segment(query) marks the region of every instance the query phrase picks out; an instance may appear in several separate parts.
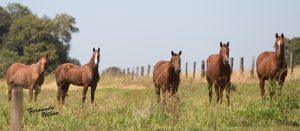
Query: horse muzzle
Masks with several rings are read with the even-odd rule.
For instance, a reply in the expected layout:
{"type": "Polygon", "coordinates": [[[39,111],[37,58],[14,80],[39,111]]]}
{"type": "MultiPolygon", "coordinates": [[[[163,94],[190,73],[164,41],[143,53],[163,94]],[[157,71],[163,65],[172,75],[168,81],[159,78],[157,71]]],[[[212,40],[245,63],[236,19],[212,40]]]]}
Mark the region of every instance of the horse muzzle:
{"type": "Polygon", "coordinates": [[[175,71],[176,73],[180,73],[181,71],[181,69],[176,69],[175,71]]]}
{"type": "Polygon", "coordinates": [[[229,63],[229,59],[224,59],[223,62],[224,64],[228,64],[229,63]]]}

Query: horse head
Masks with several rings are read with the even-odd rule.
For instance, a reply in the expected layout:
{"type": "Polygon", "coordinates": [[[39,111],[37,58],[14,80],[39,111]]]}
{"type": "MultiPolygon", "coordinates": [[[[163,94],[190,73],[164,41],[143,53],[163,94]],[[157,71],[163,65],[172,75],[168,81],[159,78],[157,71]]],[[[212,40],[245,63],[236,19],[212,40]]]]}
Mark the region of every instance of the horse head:
{"type": "Polygon", "coordinates": [[[41,73],[45,71],[48,65],[48,54],[43,54],[45,55],[41,55],[38,62],[39,63],[40,71],[39,73],[41,73]]]}
{"type": "Polygon", "coordinates": [[[182,52],[183,51],[179,51],[179,53],[177,54],[172,51],[171,52],[172,57],[171,60],[171,64],[174,68],[176,73],[180,73],[181,71],[181,60],[180,56],[182,52]]]}
{"type": "Polygon", "coordinates": [[[95,49],[94,47],[93,50],[93,56],[95,68],[98,64],[100,59],[100,48],[95,49]]]}
{"type": "Polygon", "coordinates": [[[280,37],[277,32],[275,35],[276,40],[275,41],[275,48],[276,56],[281,57],[285,56],[284,55],[284,35],[285,34],[281,33],[280,37]]]}
{"type": "Polygon", "coordinates": [[[222,60],[224,64],[228,64],[229,62],[229,42],[225,43],[227,44],[222,44],[222,42],[220,42],[220,55],[222,60]]]}

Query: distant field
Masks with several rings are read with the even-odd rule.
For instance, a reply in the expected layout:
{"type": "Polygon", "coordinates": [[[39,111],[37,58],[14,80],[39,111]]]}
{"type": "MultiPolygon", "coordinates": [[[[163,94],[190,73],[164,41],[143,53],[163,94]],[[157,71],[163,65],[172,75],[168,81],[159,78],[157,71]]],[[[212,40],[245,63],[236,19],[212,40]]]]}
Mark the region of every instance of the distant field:
{"type": "MultiPolygon", "coordinates": [[[[237,87],[237,92],[233,92],[231,97],[233,106],[229,107],[226,105],[225,92],[223,99],[223,105],[216,104],[214,98],[211,106],[208,102],[208,92],[205,80],[198,77],[194,81],[191,78],[182,80],[178,93],[179,100],[172,104],[165,106],[156,103],[156,99],[151,78],[143,78],[131,80],[130,77],[113,78],[109,77],[102,78],[96,91],[95,98],[96,105],[93,108],[90,104],[90,93],[87,94],[87,99],[84,108],[80,108],[82,87],[74,87],[70,90],[66,99],[67,106],[58,108],[56,100],[56,88],[55,81],[52,75],[48,76],[44,86],[39,96],[37,103],[28,103],[28,90],[24,90],[25,96],[24,95],[23,130],[153,130],[157,129],[168,130],[178,130],[211,129],[256,130],[260,129],[271,130],[300,130],[300,90],[299,67],[294,71],[294,76],[288,78],[281,96],[272,102],[268,99],[264,102],[261,100],[259,87],[256,80],[249,80],[246,74],[242,77],[237,74],[233,74],[233,81],[237,87]],[[28,109],[32,108],[36,109],[49,107],[50,105],[55,108],[50,110],[59,114],[47,117],[42,117],[40,113],[29,114],[28,109]]],[[[0,130],[8,130],[10,117],[10,105],[7,100],[7,88],[3,79],[0,83],[0,130]]],[[[268,88],[266,88],[266,96],[268,96],[268,88]]]]}

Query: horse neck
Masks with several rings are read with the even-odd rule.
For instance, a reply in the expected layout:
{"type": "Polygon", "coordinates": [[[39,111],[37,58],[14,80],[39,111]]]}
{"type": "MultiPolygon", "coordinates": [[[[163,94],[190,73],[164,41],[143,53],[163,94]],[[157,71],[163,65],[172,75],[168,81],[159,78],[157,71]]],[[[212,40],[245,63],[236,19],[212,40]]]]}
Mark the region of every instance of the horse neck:
{"type": "Polygon", "coordinates": [[[225,65],[223,61],[223,57],[222,59],[221,54],[219,54],[220,60],[219,58],[219,62],[218,65],[219,63],[219,68],[222,69],[223,69],[223,68],[225,65]]]}
{"type": "Polygon", "coordinates": [[[169,61],[169,65],[167,70],[170,75],[178,75],[180,74],[176,74],[175,68],[174,67],[172,63],[170,62],[169,61]]]}
{"type": "Polygon", "coordinates": [[[283,49],[283,53],[281,55],[277,55],[278,54],[276,51],[275,55],[276,54],[276,65],[280,67],[282,67],[283,66],[285,62],[284,55],[285,54],[283,49]]]}
{"type": "Polygon", "coordinates": [[[37,63],[30,65],[29,69],[30,69],[32,73],[34,73],[38,75],[38,77],[43,76],[44,72],[45,71],[41,72],[40,63],[39,61],[38,63],[37,63]]]}
{"type": "Polygon", "coordinates": [[[92,57],[90,59],[89,63],[86,65],[90,65],[88,66],[92,68],[95,67],[94,58],[96,56],[92,55],[92,57]]]}
{"type": "Polygon", "coordinates": [[[91,69],[92,72],[96,72],[97,71],[98,73],[98,64],[95,65],[94,61],[94,57],[96,56],[93,55],[90,60],[89,63],[85,64],[91,69]]]}

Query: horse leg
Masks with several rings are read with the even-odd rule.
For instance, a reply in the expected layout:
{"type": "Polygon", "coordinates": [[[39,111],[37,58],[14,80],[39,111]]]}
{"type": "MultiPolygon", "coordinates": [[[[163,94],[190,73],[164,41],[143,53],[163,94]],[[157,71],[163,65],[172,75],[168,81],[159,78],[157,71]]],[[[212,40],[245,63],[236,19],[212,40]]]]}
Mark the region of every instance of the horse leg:
{"type": "Polygon", "coordinates": [[[270,99],[272,100],[273,97],[275,93],[275,90],[276,86],[275,88],[276,81],[274,79],[270,81],[270,85],[269,90],[270,99]]]}
{"type": "Polygon", "coordinates": [[[161,102],[160,101],[160,89],[158,85],[155,85],[155,91],[157,98],[157,103],[161,102]]]}
{"type": "Polygon", "coordinates": [[[211,105],[212,93],[213,95],[212,90],[212,86],[213,84],[209,79],[208,83],[209,97],[209,102],[211,105]]]}
{"type": "Polygon", "coordinates": [[[83,88],[82,97],[82,107],[83,107],[86,97],[87,89],[88,91],[88,86],[84,86],[83,88]]]}
{"type": "Polygon", "coordinates": [[[94,100],[94,96],[97,85],[93,86],[91,86],[91,104],[93,104],[94,100]]]}
{"type": "Polygon", "coordinates": [[[40,85],[36,85],[34,91],[34,97],[35,103],[37,101],[37,97],[41,90],[41,86],[40,85]]]}
{"type": "MultiPolygon", "coordinates": [[[[223,91],[227,88],[228,84],[228,82],[224,81],[223,80],[220,84],[220,88],[219,93],[220,104],[222,104],[223,98],[222,100],[223,96],[223,91]]],[[[227,93],[226,96],[227,98],[227,93]]]]}
{"type": "Polygon", "coordinates": [[[63,86],[61,95],[62,97],[62,105],[66,104],[65,103],[65,98],[67,94],[70,84],[71,83],[64,83],[63,86]]]}
{"type": "Polygon", "coordinates": [[[216,95],[217,99],[217,104],[219,102],[220,98],[220,85],[218,81],[216,79],[214,83],[216,95]]]}
{"type": "Polygon", "coordinates": [[[62,84],[57,84],[58,89],[57,92],[57,101],[60,106],[61,102],[61,100],[60,102],[62,95],[62,84]]]}
{"type": "Polygon", "coordinates": [[[32,86],[30,87],[29,88],[29,101],[30,103],[33,97],[33,86],[32,86]]]}
{"type": "Polygon", "coordinates": [[[281,94],[283,86],[284,85],[285,77],[282,77],[279,81],[280,90],[279,90],[281,94]]]}
{"type": "Polygon", "coordinates": [[[264,97],[265,91],[264,87],[265,85],[265,80],[264,79],[260,79],[259,81],[259,85],[261,90],[261,96],[264,101],[265,97],[265,95],[264,97]]]}
{"type": "Polygon", "coordinates": [[[8,101],[11,101],[12,97],[12,87],[10,85],[8,88],[8,101]]]}
{"type": "Polygon", "coordinates": [[[164,104],[166,104],[166,87],[164,86],[160,89],[161,91],[160,92],[162,93],[163,101],[164,104]]]}
{"type": "Polygon", "coordinates": [[[230,88],[231,84],[230,81],[225,88],[226,88],[226,92],[227,104],[229,107],[230,103],[230,90],[231,86],[230,88]]]}

